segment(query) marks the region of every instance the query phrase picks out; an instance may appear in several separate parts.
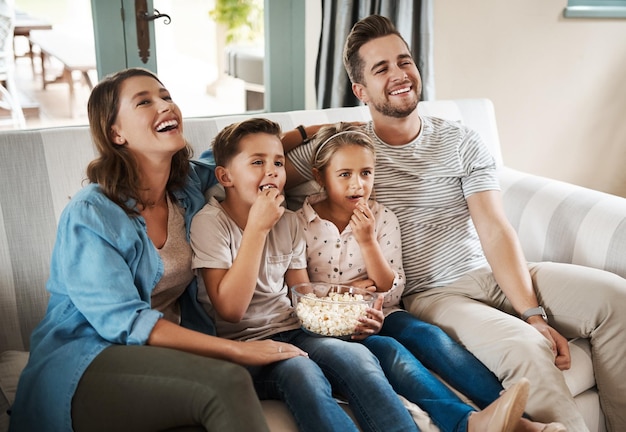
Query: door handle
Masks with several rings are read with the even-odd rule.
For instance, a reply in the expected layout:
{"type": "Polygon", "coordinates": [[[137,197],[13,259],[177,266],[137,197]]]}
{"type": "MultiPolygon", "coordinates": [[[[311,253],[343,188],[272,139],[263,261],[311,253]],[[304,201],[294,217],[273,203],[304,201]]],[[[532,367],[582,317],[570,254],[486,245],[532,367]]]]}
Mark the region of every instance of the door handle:
{"type": "Polygon", "coordinates": [[[161,14],[158,10],[154,9],[154,13],[150,15],[147,10],[147,0],[135,0],[135,12],[136,24],[137,40],[140,58],[144,64],[147,63],[150,53],[150,40],[148,23],[160,18],[164,18],[164,24],[168,25],[171,21],[170,15],[165,14],[161,14]]]}

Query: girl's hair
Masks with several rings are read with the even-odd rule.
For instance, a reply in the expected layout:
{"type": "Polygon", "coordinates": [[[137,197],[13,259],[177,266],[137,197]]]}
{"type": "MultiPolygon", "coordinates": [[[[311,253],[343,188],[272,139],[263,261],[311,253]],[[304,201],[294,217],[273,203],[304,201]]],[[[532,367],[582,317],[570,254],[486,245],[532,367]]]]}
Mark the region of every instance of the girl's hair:
{"type": "Polygon", "coordinates": [[[217,166],[225,166],[240,152],[239,147],[240,141],[245,137],[252,134],[263,133],[280,137],[281,133],[281,128],[279,124],[268,119],[262,118],[252,118],[240,122],[231,124],[222,129],[215,137],[212,144],[213,155],[217,166]]]}
{"type": "Polygon", "coordinates": [[[375,146],[370,136],[363,132],[361,127],[345,122],[341,122],[334,125],[323,126],[316,134],[315,138],[318,143],[311,162],[311,167],[321,173],[325,170],[334,154],[341,148],[347,145],[353,145],[365,148],[371,152],[375,161],[376,157],[375,146]]]}
{"type": "MultiPolygon", "coordinates": [[[[133,77],[144,76],[152,78],[162,84],[156,75],[150,71],[142,68],[128,68],[107,76],[93,88],[88,101],[88,117],[92,139],[100,155],[87,166],[87,177],[90,183],[97,183],[101,188],[106,196],[121,207],[127,213],[131,215],[138,215],[137,210],[126,203],[130,200],[134,200],[139,204],[147,205],[140,199],[142,188],[140,174],[136,160],[131,151],[124,145],[115,144],[113,140],[113,125],[116,121],[119,109],[120,88],[126,80],[133,77]]],[[[191,148],[188,144],[173,156],[169,179],[166,187],[168,192],[183,187],[186,181],[189,170],[189,161],[193,154],[191,148]]]]}

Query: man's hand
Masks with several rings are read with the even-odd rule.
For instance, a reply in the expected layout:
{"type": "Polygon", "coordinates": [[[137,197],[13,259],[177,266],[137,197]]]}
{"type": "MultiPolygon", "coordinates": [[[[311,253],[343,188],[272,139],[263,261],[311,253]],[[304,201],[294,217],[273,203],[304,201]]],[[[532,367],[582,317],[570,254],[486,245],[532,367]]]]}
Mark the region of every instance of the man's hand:
{"type": "Polygon", "coordinates": [[[367,309],[367,316],[359,318],[359,323],[355,329],[355,333],[352,337],[353,340],[362,340],[373,334],[377,334],[382,328],[384,320],[384,315],[382,311],[382,307],[384,299],[384,295],[378,295],[372,307],[367,309]]]}
{"type": "Polygon", "coordinates": [[[553,352],[555,356],[555,365],[561,370],[568,370],[571,366],[571,356],[567,339],[558,333],[555,329],[551,327],[539,316],[534,316],[529,318],[527,322],[548,339],[551,344],[553,352]]]}

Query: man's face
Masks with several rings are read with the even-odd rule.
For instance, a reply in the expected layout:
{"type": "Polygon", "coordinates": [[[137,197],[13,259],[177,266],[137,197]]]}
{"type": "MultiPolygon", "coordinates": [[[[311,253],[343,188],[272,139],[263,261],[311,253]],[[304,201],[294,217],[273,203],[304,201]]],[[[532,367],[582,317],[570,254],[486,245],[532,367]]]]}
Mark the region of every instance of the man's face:
{"type": "Polygon", "coordinates": [[[411,114],[417,106],[421,92],[421,78],[410,52],[401,38],[395,35],[389,35],[369,41],[360,48],[359,53],[364,63],[363,82],[353,84],[353,91],[358,98],[376,111],[386,116],[398,118],[404,118],[411,114]]]}

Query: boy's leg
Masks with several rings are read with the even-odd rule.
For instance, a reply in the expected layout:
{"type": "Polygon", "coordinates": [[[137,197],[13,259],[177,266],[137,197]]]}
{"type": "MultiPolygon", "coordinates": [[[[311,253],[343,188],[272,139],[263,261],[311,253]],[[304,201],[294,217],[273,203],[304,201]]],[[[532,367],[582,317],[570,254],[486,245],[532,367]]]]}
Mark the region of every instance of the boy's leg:
{"type": "Polygon", "coordinates": [[[342,432],[359,431],[354,423],[333,397],[331,386],[321,369],[314,361],[305,357],[296,357],[282,361],[266,366],[249,368],[258,394],[261,399],[273,399],[282,400],[286,403],[296,422],[299,431],[306,432],[318,432],[333,431],[342,432]]]}
{"type": "Polygon", "coordinates": [[[199,426],[207,430],[233,431],[268,431],[260,403],[256,395],[248,372],[245,368],[230,362],[199,356],[175,350],[146,346],[126,346],[114,345],[106,349],[95,358],[80,380],[72,402],[72,417],[74,431],[128,431],[136,432],[175,429],[181,427],[199,426]]]}
{"type": "Polygon", "coordinates": [[[300,336],[292,342],[308,353],[310,358],[318,364],[335,390],[343,396],[347,398],[350,406],[363,432],[372,431],[404,432],[418,430],[414,421],[391,386],[374,355],[362,344],[344,341],[328,337],[311,337],[302,332],[300,336]]]}
{"type": "Polygon", "coordinates": [[[499,397],[503,387],[496,376],[470,352],[454,340],[438,326],[422,321],[410,313],[402,311],[393,313],[386,317],[380,335],[392,337],[409,350],[425,367],[434,372],[450,385],[472,400],[480,409],[484,409],[499,397]]]}

